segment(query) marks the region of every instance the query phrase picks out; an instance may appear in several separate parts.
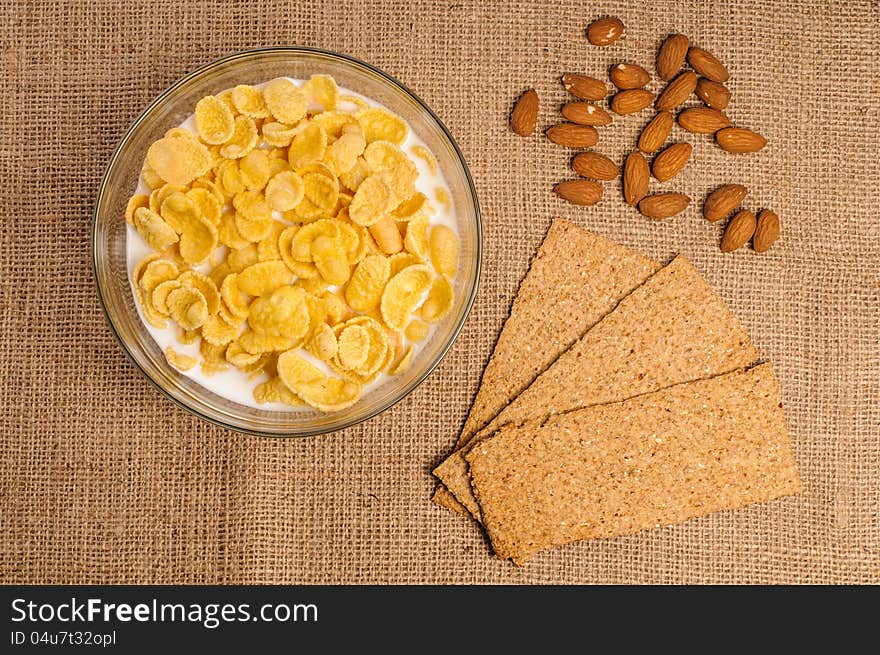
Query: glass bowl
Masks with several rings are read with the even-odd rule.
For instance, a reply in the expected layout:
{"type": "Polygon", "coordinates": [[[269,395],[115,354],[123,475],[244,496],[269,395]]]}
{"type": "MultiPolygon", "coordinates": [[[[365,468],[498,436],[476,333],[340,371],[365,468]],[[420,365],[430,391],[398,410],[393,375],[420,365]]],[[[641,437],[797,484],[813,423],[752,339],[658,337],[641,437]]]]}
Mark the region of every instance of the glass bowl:
{"type": "Polygon", "coordinates": [[[223,427],[252,434],[278,436],[308,436],[340,430],[377,415],[401,400],[421,383],[441,361],[457,337],[475,299],[481,267],[482,232],[479,205],[470,172],[452,135],[429,107],[393,77],[355,58],[316,49],[300,47],[279,47],[236,53],[208,64],[182,78],[151,103],[129,129],[111,157],[99,189],[93,217],[92,258],[100,301],[112,330],[128,357],[164,395],[199,417],[223,427]],[[456,294],[454,307],[418,352],[407,372],[389,377],[347,410],[325,414],[309,410],[277,411],[265,410],[239,404],[213,393],[170,366],[139,317],[130,285],[126,254],[126,224],[124,212],[127,201],[136,188],[148,145],[191,115],[199,98],[242,84],[255,84],[280,76],[305,79],[314,74],[331,74],[341,86],[376,100],[404,118],[434,154],[451,190],[461,247],[459,271],[453,284],[456,294]]]}

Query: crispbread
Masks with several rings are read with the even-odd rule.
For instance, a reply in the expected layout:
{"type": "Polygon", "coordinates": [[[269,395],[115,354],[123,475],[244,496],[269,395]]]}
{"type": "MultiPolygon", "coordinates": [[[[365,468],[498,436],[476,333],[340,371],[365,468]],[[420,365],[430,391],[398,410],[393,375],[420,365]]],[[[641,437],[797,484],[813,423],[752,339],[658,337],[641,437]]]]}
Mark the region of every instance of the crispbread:
{"type": "Polygon", "coordinates": [[[679,385],[617,403],[594,406],[518,426],[509,425],[475,445],[467,454],[474,489],[482,509],[482,518],[497,555],[522,564],[539,549],[583,539],[624,535],[645,529],[680,523],[686,519],[800,492],[800,486],[775,376],[769,363],[744,371],[740,370],[714,378],[679,385]]]}
{"type": "Polygon", "coordinates": [[[660,268],[660,263],[561,219],[556,219],[552,224],[520,288],[481,380],[481,384],[459,439],[458,446],[463,445],[524,389],[553,361],[613,308],[623,298],[660,268]]]}
{"type": "MultiPolygon", "coordinates": [[[[562,219],[555,219],[523,281],[482,378],[480,387],[458,441],[457,448],[470,441],[471,437],[524,389],[563,352],[613,308],[624,297],[661,267],[658,262],[562,219]]],[[[439,488],[432,499],[440,505],[461,512],[462,507],[439,488]]]]}
{"type": "MultiPolygon", "coordinates": [[[[580,340],[564,353],[524,391],[495,417],[473,440],[483,438],[503,425],[542,417],[591,405],[618,401],[688,381],[711,377],[743,367],[753,362],[758,354],[739,322],[684,256],[678,256],[627,297],[580,340]]],[[[466,462],[460,449],[433,471],[455,496],[475,517],[479,517],[479,508],[472,494],[466,462]]]]}

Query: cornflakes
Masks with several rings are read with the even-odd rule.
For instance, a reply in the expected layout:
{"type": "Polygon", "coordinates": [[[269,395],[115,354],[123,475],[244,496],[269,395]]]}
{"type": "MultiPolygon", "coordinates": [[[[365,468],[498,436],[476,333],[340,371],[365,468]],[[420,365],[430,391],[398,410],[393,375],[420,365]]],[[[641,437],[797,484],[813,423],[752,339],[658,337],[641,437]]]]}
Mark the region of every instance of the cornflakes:
{"type": "Polygon", "coordinates": [[[186,371],[192,369],[198,362],[196,358],[183,354],[178,353],[170,347],[168,347],[165,352],[165,356],[168,363],[173,367],[181,371],[186,371]]]}
{"type": "Polygon", "coordinates": [[[155,250],[160,251],[164,250],[179,240],[178,235],[172,227],[159,215],[145,207],[140,207],[134,211],[134,227],[148,245],[155,250]]]}
{"type": "Polygon", "coordinates": [[[303,91],[311,102],[321,105],[324,110],[335,110],[339,96],[337,84],[333,78],[325,75],[313,75],[303,86],[303,91]]]}
{"type": "Polygon", "coordinates": [[[290,284],[292,280],[291,271],[280,261],[268,261],[264,262],[258,262],[249,266],[239,273],[236,281],[240,290],[252,296],[262,296],[270,294],[280,287],[290,284]]]}
{"type": "Polygon", "coordinates": [[[199,136],[206,144],[215,145],[224,144],[232,138],[234,127],[234,116],[228,106],[221,100],[213,96],[206,96],[197,103],[195,109],[195,123],[199,136]]]}
{"type": "Polygon", "coordinates": [[[349,207],[349,214],[352,221],[358,225],[367,226],[373,225],[383,218],[392,208],[392,192],[384,179],[378,175],[371,175],[360,184],[349,207]]]}
{"type": "Polygon", "coordinates": [[[438,321],[446,315],[452,308],[454,297],[454,292],[450,283],[446,277],[441,275],[434,280],[432,284],[427,297],[419,311],[421,318],[428,323],[433,323],[438,321]]]}
{"type": "Polygon", "coordinates": [[[256,125],[254,121],[250,116],[240,115],[234,119],[234,129],[232,137],[220,147],[220,155],[227,159],[238,159],[243,157],[256,147],[258,142],[259,137],[256,125]]]}
{"type": "Polygon", "coordinates": [[[426,147],[419,145],[411,147],[411,152],[426,163],[431,174],[437,174],[437,161],[433,154],[426,147]]]}
{"type": "Polygon", "coordinates": [[[376,106],[356,111],[355,116],[363,129],[365,138],[368,143],[380,140],[389,141],[398,145],[404,142],[407,136],[408,130],[406,122],[398,116],[382,108],[376,106]]]}
{"type": "MultiPolygon", "coordinates": [[[[195,130],[174,127],[149,147],[140,176],[150,192],[134,194],[125,207],[125,219],[154,252],[135,266],[131,277],[145,322],[162,329],[173,320],[180,344],[198,343],[202,371],[209,376],[233,367],[253,380],[255,402],[305,405],[326,412],[347,408],[361,397],[363,386],[384,373],[399,374],[410,368],[418,346],[454,305],[453,279],[457,272],[460,247],[456,233],[446,225],[430,226],[434,207],[416,186],[422,159],[432,175],[439,169],[435,157],[422,145],[402,150],[409,128],[403,119],[354,95],[342,96],[333,78],[316,74],[301,86],[283,77],[259,87],[246,84],[200,100],[194,109],[195,130]]],[[[166,359],[178,370],[192,370],[200,360],[167,348],[166,359]]],[[[452,206],[444,187],[436,187],[433,197],[448,210],[452,206]]]]}
{"type": "Polygon", "coordinates": [[[368,255],[357,266],[345,291],[345,298],[348,303],[355,311],[366,312],[378,306],[381,300],[384,289],[390,277],[391,266],[387,258],[379,255],[368,255]]]}
{"type": "Polygon", "coordinates": [[[452,278],[456,275],[459,256],[459,241],[457,235],[448,227],[444,225],[436,225],[431,230],[429,240],[430,259],[436,271],[442,275],[452,278]]]}
{"type": "Polygon", "coordinates": [[[429,266],[423,265],[414,265],[406,268],[389,280],[382,294],[380,305],[381,315],[386,324],[392,329],[397,331],[404,330],[409,321],[410,314],[420,303],[424,294],[431,286],[433,275],[429,266]]]}
{"type": "Polygon", "coordinates": [[[192,138],[170,137],[163,137],[152,144],[147,153],[147,162],[152,170],[164,181],[171,184],[184,185],[203,175],[210,169],[211,157],[209,151],[203,144],[192,138]]]}
{"type": "Polygon", "coordinates": [[[233,104],[239,113],[254,119],[266,118],[269,114],[269,109],[261,91],[249,85],[239,85],[232,89],[231,98],[233,104]]]}
{"type": "Polygon", "coordinates": [[[271,178],[266,186],[265,195],[266,203],[272,210],[284,212],[295,208],[304,199],[304,183],[302,179],[296,172],[290,170],[277,173],[271,178]]]}
{"type": "Polygon", "coordinates": [[[268,83],[263,90],[263,96],[270,112],[280,123],[295,124],[305,116],[307,108],[307,99],[303,91],[290,81],[284,78],[276,78],[268,83]]]}

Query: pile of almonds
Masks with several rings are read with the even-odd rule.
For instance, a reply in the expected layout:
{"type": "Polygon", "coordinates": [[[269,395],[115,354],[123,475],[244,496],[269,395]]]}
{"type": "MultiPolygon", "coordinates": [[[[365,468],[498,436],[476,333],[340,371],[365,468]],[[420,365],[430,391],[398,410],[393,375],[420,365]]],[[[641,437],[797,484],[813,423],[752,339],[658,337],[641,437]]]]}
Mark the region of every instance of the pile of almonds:
{"type": "MultiPolygon", "coordinates": [[[[618,63],[610,68],[610,79],[617,90],[608,102],[611,112],[620,116],[638,113],[653,105],[657,112],[640,134],[636,149],[627,155],[622,167],[624,200],[647,218],[662,219],[674,216],[689,206],[690,198],[683,193],[667,192],[648,195],[650,175],[662,183],[672,180],[687,164],[692,154],[692,145],[686,142],[672,143],[664,148],[676,118],[682,129],[695,134],[712,134],[718,146],[730,153],[754,153],[766,146],[767,140],[755,131],[735,126],[725,113],[731,94],[724,84],[730,77],[726,68],[710,51],[691,45],[686,35],[672,34],[664,40],[657,54],[656,69],[659,78],[668,84],[658,96],[644,88],[652,79],[647,70],[635,63],[618,63]],[[706,106],[683,109],[672,115],[694,93],[706,106]],[[644,155],[655,155],[650,167],[644,155]],[[687,62],[691,70],[683,69],[687,62]]],[[[584,75],[567,73],[561,77],[565,89],[579,100],[566,103],[561,110],[565,121],[546,129],[546,136],[557,145],[583,150],[591,148],[600,141],[599,129],[613,122],[612,114],[596,103],[607,98],[608,89],[604,81],[584,75]]],[[[553,189],[559,196],[576,205],[593,205],[601,200],[604,190],[601,182],[614,180],[621,175],[621,167],[605,155],[590,150],[576,155],[571,162],[572,169],[581,178],[558,183],[553,189]]],[[[757,215],[747,209],[736,212],[728,223],[721,242],[722,252],[732,252],[752,240],[755,252],[764,252],[771,247],[779,232],[779,219],[773,211],[765,208],[757,215]]],[[[747,189],[739,184],[727,184],[713,191],[705,201],[703,212],[706,219],[714,223],[732,214],[746,197],[747,189]]],[[[511,129],[522,137],[534,133],[539,107],[538,94],[530,88],[519,97],[510,116],[511,129]]],[[[618,18],[606,17],[594,21],[587,29],[588,42],[603,47],[613,44],[624,32],[624,25],[618,18]]]]}

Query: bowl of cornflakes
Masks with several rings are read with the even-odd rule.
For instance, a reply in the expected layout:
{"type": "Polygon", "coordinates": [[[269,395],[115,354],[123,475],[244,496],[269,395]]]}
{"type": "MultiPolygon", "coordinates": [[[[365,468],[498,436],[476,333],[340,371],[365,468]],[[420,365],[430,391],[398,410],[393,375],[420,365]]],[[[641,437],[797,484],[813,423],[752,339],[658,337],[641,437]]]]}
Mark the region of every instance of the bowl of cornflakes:
{"type": "Polygon", "coordinates": [[[113,153],[100,186],[94,212],[92,255],[99,297],[110,326],[126,354],[165,396],[207,421],[242,432],[275,436],[307,436],[343,429],[379,414],[406,396],[432,372],[455,341],[473,304],[480,276],[482,232],[478,199],[468,167],[452,135],[427,105],[394,78],[355,58],[311,48],[283,47],[236,53],[206,65],[176,82],[142,112],[113,153]]]}

